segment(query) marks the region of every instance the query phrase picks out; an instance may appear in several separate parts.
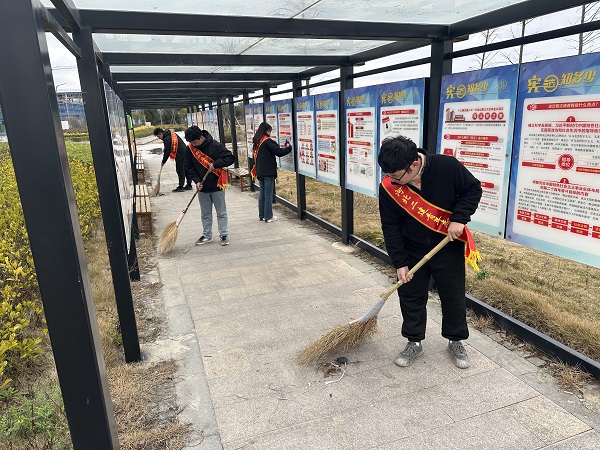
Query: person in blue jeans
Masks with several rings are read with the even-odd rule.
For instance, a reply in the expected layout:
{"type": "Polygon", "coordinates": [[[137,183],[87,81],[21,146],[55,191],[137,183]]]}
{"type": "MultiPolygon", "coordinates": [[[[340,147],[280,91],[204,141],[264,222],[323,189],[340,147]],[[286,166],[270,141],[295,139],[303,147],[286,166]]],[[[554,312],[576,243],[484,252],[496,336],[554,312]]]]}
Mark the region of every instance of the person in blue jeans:
{"type": "Polygon", "coordinates": [[[259,220],[264,221],[268,223],[276,221],[277,217],[273,215],[272,202],[275,180],[277,177],[277,164],[276,157],[281,157],[288,154],[293,150],[291,145],[287,140],[282,147],[270,137],[272,127],[263,121],[258,128],[253,138],[253,150],[254,166],[252,170],[252,175],[259,180],[260,191],[258,204],[259,214],[259,220]]]}
{"type": "Polygon", "coordinates": [[[227,179],[227,175],[224,168],[234,163],[234,156],[223,144],[213,139],[209,133],[196,126],[192,126],[185,131],[185,139],[190,143],[186,150],[185,165],[186,173],[195,184],[198,191],[198,197],[201,210],[201,219],[204,232],[194,244],[201,245],[211,242],[212,238],[212,226],[213,222],[212,209],[213,204],[216,210],[220,244],[224,246],[229,245],[228,234],[228,219],[225,198],[225,190],[227,179]],[[206,172],[210,172],[205,179],[206,172]]]}

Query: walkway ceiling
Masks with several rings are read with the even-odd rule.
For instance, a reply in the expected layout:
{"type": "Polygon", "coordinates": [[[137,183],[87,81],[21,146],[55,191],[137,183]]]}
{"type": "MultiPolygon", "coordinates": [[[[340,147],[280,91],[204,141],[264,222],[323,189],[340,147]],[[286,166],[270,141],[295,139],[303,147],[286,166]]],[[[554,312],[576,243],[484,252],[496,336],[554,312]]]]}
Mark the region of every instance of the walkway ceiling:
{"type": "Polygon", "coordinates": [[[240,95],[292,81],[307,79],[343,66],[357,65],[374,59],[429,45],[434,40],[455,40],[472,33],[579,6],[589,2],[580,0],[397,0],[287,0],[223,0],[212,2],[200,2],[196,0],[40,0],[56,20],[55,32],[64,44],[70,39],[64,34],[78,28],[91,29],[104,76],[130,108],[165,108],[193,106],[240,95]]]}

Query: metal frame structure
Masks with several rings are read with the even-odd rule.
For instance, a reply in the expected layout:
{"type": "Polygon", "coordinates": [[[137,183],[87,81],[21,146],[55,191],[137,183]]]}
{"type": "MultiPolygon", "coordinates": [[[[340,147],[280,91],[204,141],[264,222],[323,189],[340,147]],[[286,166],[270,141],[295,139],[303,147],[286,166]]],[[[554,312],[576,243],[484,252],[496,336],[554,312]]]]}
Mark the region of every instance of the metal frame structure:
{"type": "MultiPolygon", "coordinates": [[[[274,86],[292,82],[291,94],[294,102],[304,89],[339,82],[341,92],[352,87],[354,78],[430,63],[428,110],[425,147],[433,152],[437,133],[437,116],[442,75],[451,72],[452,58],[600,29],[598,21],[456,52],[451,44],[469,34],[586,4],[581,0],[529,0],[449,25],[344,21],[266,17],[216,16],[77,9],[72,0],[51,0],[55,8],[46,8],[37,0],[4,0],[0,24],[0,41],[12,43],[5,47],[2,59],[13,63],[0,65],[0,96],[13,160],[68,419],[75,449],[115,449],[119,447],[107,383],[73,194],[44,31],[50,31],[77,58],[116,295],[127,361],[138,360],[140,353],[128,275],[135,249],[126,256],[125,234],[133,231],[123,229],[102,81],[106,81],[122,100],[126,109],[186,107],[189,112],[217,105],[219,130],[223,132],[222,106],[228,105],[233,119],[236,96],[246,105],[252,99],[268,99],[274,86]],[[100,52],[94,40],[95,33],[215,36],[304,39],[381,40],[386,44],[347,56],[266,55],[100,52]],[[119,71],[119,66],[289,66],[290,72],[249,71],[238,73],[174,73],[166,70],[155,73],[119,71]],[[431,56],[354,74],[354,66],[371,60],[426,46],[431,48],[431,56]],[[341,72],[338,79],[303,85],[302,81],[336,69],[341,72]],[[32,122],[36,131],[33,146],[30,140],[32,122]],[[254,90],[263,91],[258,95],[249,95],[254,90]],[[55,264],[58,253],[62,264],[55,264]]],[[[342,242],[354,244],[387,262],[387,254],[353,234],[353,192],[344,188],[344,170],[341,174],[342,210],[341,229],[306,211],[305,176],[296,174],[297,200],[295,205],[280,198],[276,199],[297,212],[299,219],[308,218],[341,237],[342,242]]],[[[600,365],[586,360],[586,369],[600,377],[600,365]]],[[[537,344],[547,351],[551,342],[536,337],[537,344]]],[[[341,126],[340,138],[343,142],[345,129],[341,126]]],[[[231,131],[236,145],[234,120],[231,131]]],[[[477,309],[487,309],[478,303],[477,309]]]]}

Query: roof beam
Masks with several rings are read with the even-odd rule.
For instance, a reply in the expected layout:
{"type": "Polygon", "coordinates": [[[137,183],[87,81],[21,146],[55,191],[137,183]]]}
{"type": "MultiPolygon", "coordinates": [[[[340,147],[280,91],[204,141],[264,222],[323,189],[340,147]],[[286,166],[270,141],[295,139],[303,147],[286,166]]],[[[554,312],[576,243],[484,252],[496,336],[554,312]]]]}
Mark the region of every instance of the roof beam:
{"type": "Polygon", "coordinates": [[[71,30],[73,30],[81,28],[81,20],[80,16],[79,11],[73,3],[72,0],[51,0],[52,4],[55,6],[56,10],[65,21],[68,25],[71,30]]]}
{"type": "Polygon", "coordinates": [[[450,26],[449,37],[454,38],[517,22],[530,18],[544,15],[580,6],[589,2],[589,0],[562,0],[558,1],[540,0],[531,0],[521,2],[487,13],[482,14],[456,23],[450,26]]]}
{"type": "Polygon", "coordinates": [[[317,19],[296,19],[272,17],[258,17],[211,15],[202,15],[123,11],[91,10],[80,10],[82,22],[96,33],[178,35],[211,36],[243,37],[304,38],[374,40],[441,39],[448,38],[448,27],[443,25],[379,22],[346,21],[317,19]]]}
{"type": "Polygon", "coordinates": [[[162,81],[241,81],[291,81],[300,79],[298,73],[200,73],[183,73],[165,72],[157,73],[135,72],[113,72],[112,76],[115,81],[120,82],[162,81]]]}
{"type": "Polygon", "coordinates": [[[44,19],[45,25],[44,24],[45,31],[52,33],[57,39],[61,43],[67,48],[71,54],[77,58],[81,58],[81,50],[66,33],[58,22],[53,15],[51,15],[49,11],[42,7],[41,12],[44,19]]]}
{"type": "Polygon", "coordinates": [[[266,83],[240,81],[238,82],[190,82],[188,83],[184,82],[180,83],[176,82],[172,83],[119,83],[120,89],[124,91],[137,90],[175,90],[186,89],[211,90],[224,89],[229,90],[241,88],[257,89],[261,89],[266,86],[266,83]]]}
{"type": "Polygon", "coordinates": [[[104,62],[110,65],[174,66],[180,65],[195,66],[333,66],[349,65],[349,57],[341,56],[265,55],[198,54],[152,53],[138,53],[104,52],[103,57],[104,62]]]}

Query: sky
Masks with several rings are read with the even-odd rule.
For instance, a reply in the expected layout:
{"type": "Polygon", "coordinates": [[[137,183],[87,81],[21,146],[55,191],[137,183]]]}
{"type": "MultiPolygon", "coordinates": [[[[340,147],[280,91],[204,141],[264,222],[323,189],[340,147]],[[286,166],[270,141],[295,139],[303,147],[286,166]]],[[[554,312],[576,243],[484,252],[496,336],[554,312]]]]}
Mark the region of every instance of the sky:
{"type": "MultiPolygon", "coordinates": [[[[79,79],[76,67],[76,59],[51,34],[47,33],[48,48],[57,92],[74,91],[80,91],[79,79]]],[[[553,40],[525,46],[524,55],[524,62],[562,57],[576,54],[574,37],[553,40]]],[[[359,87],[391,82],[425,77],[429,76],[429,65],[414,67],[355,79],[354,87],[359,87]]],[[[535,19],[527,25],[526,31],[527,35],[564,27],[578,23],[579,8],[569,10],[535,19]]],[[[371,61],[355,68],[355,73],[395,64],[400,62],[429,56],[429,48],[425,47],[398,55],[390,56],[371,61]]],[[[475,55],[453,60],[453,72],[456,73],[478,69],[475,55]]],[[[473,34],[467,41],[455,43],[454,49],[459,50],[483,44],[485,40],[481,34],[473,34]]],[[[520,25],[498,29],[496,41],[511,39],[511,28],[517,37],[520,32],[520,25]]],[[[312,94],[339,90],[339,84],[335,83],[310,90],[312,94]]],[[[492,65],[506,65],[511,63],[498,51],[491,60],[492,65]]],[[[322,81],[338,76],[337,71],[312,78],[312,82],[322,81]]],[[[289,98],[288,94],[278,96],[273,94],[272,99],[289,98]]],[[[280,86],[279,89],[288,89],[290,84],[280,86]]],[[[502,53],[511,52],[507,50],[502,53]]]]}

